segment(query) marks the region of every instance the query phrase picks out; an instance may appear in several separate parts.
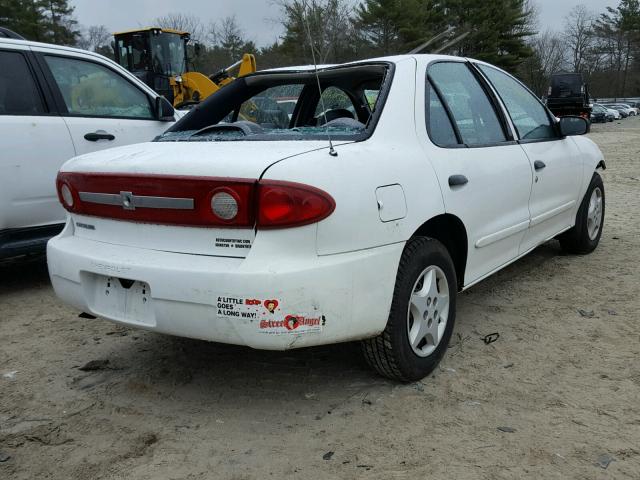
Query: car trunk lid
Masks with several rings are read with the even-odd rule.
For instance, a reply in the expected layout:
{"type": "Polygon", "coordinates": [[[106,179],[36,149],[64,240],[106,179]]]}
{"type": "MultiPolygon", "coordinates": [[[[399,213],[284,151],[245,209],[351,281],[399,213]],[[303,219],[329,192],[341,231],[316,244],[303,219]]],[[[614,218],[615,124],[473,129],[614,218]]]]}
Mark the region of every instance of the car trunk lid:
{"type": "Polygon", "coordinates": [[[79,157],[65,163],[58,178],[59,199],[65,204],[61,188],[65,184],[71,189],[74,206],[69,208],[77,236],[101,242],[172,252],[218,256],[245,257],[249,252],[255,236],[253,204],[255,185],[267,168],[278,161],[307,152],[328,147],[326,142],[251,142],[236,142],[150,143],[130,146],[79,157]],[[212,213],[212,199],[217,191],[238,199],[238,210],[234,221],[225,222],[212,213]]]}

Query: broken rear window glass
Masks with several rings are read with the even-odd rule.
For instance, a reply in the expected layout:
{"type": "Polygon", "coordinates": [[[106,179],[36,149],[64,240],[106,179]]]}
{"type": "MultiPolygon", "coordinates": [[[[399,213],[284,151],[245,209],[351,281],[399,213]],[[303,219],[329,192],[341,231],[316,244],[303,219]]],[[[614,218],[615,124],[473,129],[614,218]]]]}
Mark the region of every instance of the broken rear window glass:
{"type": "Polygon", "coordinates": [[[302,140],[324,138],[328,134],[338,140],[363,140],[372,133],[383,106],[383,99],[391,81],[391,65],[386,63],[365,63],[319,70],[317,79],[313,71],[277,71],[263,72],[238,79],[207,99],[155,141],[234,141],[257,140],[302,140]],[[318,79],[322,93],[322,101],[318,87],[318,79]]]}

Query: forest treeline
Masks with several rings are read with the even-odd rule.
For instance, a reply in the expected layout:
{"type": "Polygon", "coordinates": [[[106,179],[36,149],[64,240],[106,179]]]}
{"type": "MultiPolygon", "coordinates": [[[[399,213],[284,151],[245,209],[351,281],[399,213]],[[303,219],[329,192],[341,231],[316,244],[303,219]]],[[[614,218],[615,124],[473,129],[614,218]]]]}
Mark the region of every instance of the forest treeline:
{"type": "MultiPolygon", "coordinates": [[[[477,58],[497,65],[517,75],[540,96],[545,95],[551,73],[562,71],[582,72],[590,84],[592,95],[598,97],[621,97],[640,96],[640,0],[620,0],[618,6],[592,12],[580,3],[564,19],[563,28],[556,32],[540,25],[536,0],[276,0],[282,34],[273,44],[256,46],[253,32],[244,29],[237,17],[233,16],[205,24],[197,15],[174,13],[148,19],[148,25],[191,31],[193,45],[200,43],[199,56],[191,55],[192,67],[205,73],[211,73],[234,62],[245,52],[256,53],[259,68],[311,63],[311,45],[318,63],[335,63],[377,56],[407,53],[442,32],[450,32],[426,49],[425,53],[444,46],[443,53],[477,58]],[[446,45],[464,33],[464,38],[446,45]]],[[[0,25],[11,29],[32,40],[75,46],[113,57],[112,34],[104,25],[80,26],[68,0],[0,0],[0,25]]]]}

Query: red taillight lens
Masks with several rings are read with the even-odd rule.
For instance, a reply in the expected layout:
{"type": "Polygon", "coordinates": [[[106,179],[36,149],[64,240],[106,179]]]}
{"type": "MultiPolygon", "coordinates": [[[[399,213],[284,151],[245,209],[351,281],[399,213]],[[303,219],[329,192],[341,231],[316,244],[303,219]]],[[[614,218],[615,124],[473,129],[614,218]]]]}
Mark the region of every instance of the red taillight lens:
{"type": "Polygon", "coordinates": [[[72,213],[140,222],[208,227],[213,226],[242,227],[251,228],[255,223],[254,196],[256,181],[251,179],[157,175],[60,172],[57,178],[57,187],[59,199],[65,208],[72,213]],[[64,198],[69,196],[64,186],[71,192],[73,203],[69,204],[64,198]]]}
{"type": "Polygon", "coordinates": [[[284,228],[301,226],[320,221],[330,215],[335,208],[335,202],[329,194],[317,188],[297,183],[267,180],[258,182],[251,179],[157,175],[59,172],[56,183],[59,199],[63,206],[72,213],[140,222],[208,227],[212,226],[272,228],[284,228]]]}
{"type": "Polygon", "coordinates": [[[329,194],[319,189],[306,185],[289,182],[269,181],[261,181],[258,186],[258,203],[257,228],[283,228],[301,226],[317,222],[329,216],[335,210],[335,202],[329,194]]]}

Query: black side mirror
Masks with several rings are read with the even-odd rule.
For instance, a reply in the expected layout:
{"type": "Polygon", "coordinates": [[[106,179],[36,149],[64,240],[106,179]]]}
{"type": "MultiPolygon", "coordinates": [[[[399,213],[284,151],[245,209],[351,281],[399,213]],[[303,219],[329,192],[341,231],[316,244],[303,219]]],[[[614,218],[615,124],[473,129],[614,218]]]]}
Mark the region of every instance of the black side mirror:
{"type": "Polygon", "coordinates": [[[588,133],[589,128],[589,124],[587,120],[581,117],[577,116],[566,116],[560,118],[560,124],[559,122],[560,130],[562,136],[567,136],[582,135],[588,133]]]}
{"type": "Polygon", "coordinates": [[[196,42],[194,45],[194,52],[196,57],[197,57],[201,54],[202,46],[200,43],[196,42]]]}
{"type": "Polygon", "coordinates": [[[163,96],[159,96],[155,98],[155,109],[156,119],[160,121],[164,121],[166,122],[173,121],[176,119],[174,117],[175,111],[173,107],[169,101],[163,96]]]}

